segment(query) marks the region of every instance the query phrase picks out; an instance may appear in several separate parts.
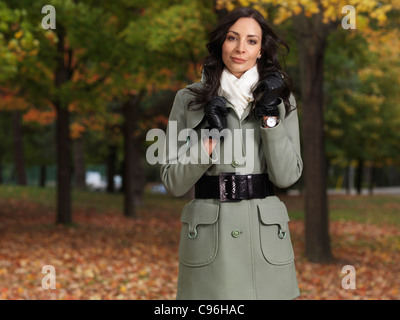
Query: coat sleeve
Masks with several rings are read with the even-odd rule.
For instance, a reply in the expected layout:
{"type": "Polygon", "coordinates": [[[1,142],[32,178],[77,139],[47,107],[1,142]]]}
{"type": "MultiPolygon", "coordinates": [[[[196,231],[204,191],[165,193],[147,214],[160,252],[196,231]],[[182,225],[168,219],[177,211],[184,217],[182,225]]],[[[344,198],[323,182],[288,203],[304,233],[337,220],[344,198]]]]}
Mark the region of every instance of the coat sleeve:
{"type": "Polygon", "coordinates": [[[160,173],[162,182],[169,193],[176,197],[183,196],[212,165],[218,161],[218,155],[214,154],[210,157],[206,151],[202,142],[202,139],[193,128],[188,127],[187,120],[187,106],[190,94],[187,89],[182,89],[177,93],[170,113],[165,140],[163,144],[163,153],[165,158],[165,162],[161,164],[160,173]]]}
{"type": "MultiPolygon", "coordinates": [[[[261,127],[261,137],[264,151],[267,163],[267,171],[270,179],[278,188],[285,188],[290,186],[296,182],[300,177],[302,172],[303,166],[301,155],[300,146],[299,125],[297,109],[295,109],[286,117],[281,117],[281,120],[277,126],[273,128],[265,128],[261,127]]],[[[296,102],[293,95],[291,95],[290,100],[291,105],[296,107],[296,102]]],[[[279,106],[281,115],[284,114],[284,106],[282,102],[279,106]]]]}

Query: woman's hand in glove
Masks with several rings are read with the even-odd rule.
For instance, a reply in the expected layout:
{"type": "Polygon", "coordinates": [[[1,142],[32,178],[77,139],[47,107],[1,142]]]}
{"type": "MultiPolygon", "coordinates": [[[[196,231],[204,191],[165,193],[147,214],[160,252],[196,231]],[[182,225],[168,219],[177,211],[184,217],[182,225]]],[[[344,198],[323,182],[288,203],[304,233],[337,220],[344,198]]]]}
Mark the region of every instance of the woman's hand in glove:
{"type": "MultiPolygon", "coordinates": [[[[224,129],[227,128],[227,121],[226,117],[228,112],[226,106],[226,102],[223,98],[219,96],[215,96],[208,102],[204,109],[205,117],[209,125],[207,128],[211,131],[213,129],[217,129],[219,133],[224,129]]],[[[218,140],[223,140],[225,136],[218,134],[217,136],[214,132],[210,132],[210,136],[204,139],[204,145],[207,152],[210,156],[218,140]]]]}
{"type": "Polygon", "coordinates": [[[255,114],[257,117],[270,116],[275,116],[279,117],[279,109],[278,111],[279,97],[285,88],[285,84],[280,73],[278,72],[274,72],[265,79],[261,81],[256,91],[263,92],[261,97],[255,108],[255,114]]]}
{"type": "Polygon", "coordinates": [[[225,107],[226,102],[223,98],[219,96],[215,96],[208,102],[204,109],[205,117],[209,124],[208,129],[216,129],[221,132],[223,129],[227,128],[227,121],[226,116],[228,112],[226,106],[225,107]]]}

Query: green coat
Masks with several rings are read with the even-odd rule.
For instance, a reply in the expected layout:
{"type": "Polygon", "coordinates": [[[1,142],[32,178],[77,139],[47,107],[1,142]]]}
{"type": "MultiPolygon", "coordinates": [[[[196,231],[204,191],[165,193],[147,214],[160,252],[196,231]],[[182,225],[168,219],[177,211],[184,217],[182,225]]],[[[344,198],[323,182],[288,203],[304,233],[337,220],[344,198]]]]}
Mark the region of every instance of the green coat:
{"type": "MultiPolygon", "coordinates": [[[[177,299],[292,299],[298,296],[299,292],[294,262],[294,255],[288,228],[289,217],[285,206],[275,195],[262,199],[243,200],[238,202],[222,202],[218,199],[194,199],[184,206],[181,216],[182,224],[179,249],[179,270],[177,299]],[[286,231],[286,238],[279,237],[279,230],[286,231]]],[[[166,162],[161,166],[161,179],[169,193],[177,197],[185,194],[203,174],[210,175],[217,175],[221,172],[235,172],[239,174],[268,173],[271,182],[280,188],[289,187],[299,179],[303,166],[301,157],[297,110],[292,111],[286,118],[283,103],[279,105],[281,120],[275,128],[262,128],[259,121],[249,114],[252,102],[245,110],[240,120],[231,103],[227,102],[228,113],[227,117],[228,129],[239,129],[218,144],[214,154],[209,157],[203,146],[200,133],[207,125],[206,121],[202,121],[204,116],[203,109],[193,110],[187,107],[192,95],[186,88],[178,91],[170,114],[165,147],[166,162]],[[169,135],[173,136],[172,120],[179,134],[178,141],[168,140],[169,135]],[[224,145],[234,147],[224,149],[224,145]]],[[[291,105],[296,106],[295,99],[291,96],[291,105]]],[[[198,86],[202,83],[196,83],[191,86],[198,86]]]]}

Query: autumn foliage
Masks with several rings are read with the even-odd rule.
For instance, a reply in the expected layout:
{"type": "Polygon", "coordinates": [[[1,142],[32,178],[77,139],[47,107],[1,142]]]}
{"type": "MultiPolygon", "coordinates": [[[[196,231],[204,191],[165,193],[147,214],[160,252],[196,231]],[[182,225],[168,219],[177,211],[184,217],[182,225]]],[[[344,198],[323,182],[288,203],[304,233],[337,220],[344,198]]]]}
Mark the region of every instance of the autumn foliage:
{"type": "MultiPolygon", "coordinates": [[[[107,198],[99,194],[90,202],[81,200],[74,207],[75,224],[71,226],[53,225],[54,210],[50,204],[41,204],[27,196],[20,198],[0,198],[0,299],[66,299],[70,300],[93,299],[175,299],[178,268],[178,253],[180,226],[179,214],[186,200],[173,199],[168,196],[147,196],[143,206],[139,208],[139,219],[135,221],[124,218],[118,207],[119,197],[107,198]],[[56,271],[56,289],[42,289],[43,276],[42,267],[46,265],[53,265],[56,271]]],[[[304,221],[300,218],[291,218],[290,226],[296,261],[296,266],[301,294],[300,299],[347,299],[351,300],[366,299],[400,299],[400,280],[398,276],[400,271],[400,257],[397,253],[400,248],[400,229],[398,223],[390,224],[389,216],[394,216],[400,209],[398,196],[387,197],[375,196],[373,202],[361,197],[338,196],[331,199],[331,210],[336,213],[351,210],[354,220],[336,219],[329,224],[333,246],[334,262],[329,264],[311,264],[304,256],[304,221]],[[346,265],[353,265],[356,271],[356,289],[343,289],[342,282],[344,275],[342,268],[346,265]],[[385,214],[382,224],[359,222],[355,219],[367,220],[365,214],[369,212],[385,214]]],[[[302,208],[303,198],[298,196],[286,196],[281,199],[287,203],[290,216],[302,208]]]]}
{"type": "MultiPolygon", "coordinates": [[[[34,152],[27,152],[26,161],[40,165],[55,164],[49,152],[54,146],[47,136],[58,122],[54,101],[59,104],[59,111],[68,110],[66,142],[70,138],[85,141],[87,148],[83,157],[105,162],[109,151],[115,149],[115,159],[126,160],[122,151],[125,116],[121,107],[138,96],[131,136],[145,145],[143,136],[151,127],[165,128],[172,103],[155,99],[153,94],[162,91],[174,92],[190,83],[198,81],[201,75],[198,65],[206,53],[207,35],[217,20],[216,11],[241,6],[250,6],[260,10],[276,29],[289,36],[291,51],[288,63],[297,91],[305,81],[298,73],[301,48],[290,36],[293,29],[305,37],[311,33],[292,26],[297,17],[304,15],[313,32],[330,25],[324,75],[324,128],[327,139],[326,150],[331,165],[347,166],[352,162],[361,160],[378,167],[399,164],[400,118],[399,98],[400,50],[398,21],[399,0],[316,0],[120,1],[99,3],[92,1],[56,1],[58,30],[43,30],[40,26],[42,1],[0,1],[0,118],[1,122],[0,167],[13,161],[11,138],[17,137],[6,125],[11,113],[21,116],[20,133],[27,131],[37,143],[30,147],[42,157],[33,156],[34,152]],[[356,10],[356,30],[341,30],[340,22],[344,15],[341,8],[352,4],[356,10]],[[67,82],[55,85],[56,71],[62,69],[71,75],[67,82]],[[321,19],[320,28],[311,25],[317,16],[321,19]]],[[[108,194],[99,194],[74,204],[73,225],[54,225],[56,212],[53,193],[41,202],[23,192],[8,198],[0,191],[0,299],[174,299],[176,294],[180,224],[179,215],[184,203],[181,199],[149,196],[138,209],[138,219],[130,220],[123,216],[119,198],[110,199],[108,194]],[[44,290],[41,285],[44,265],[53,265],[57,272],[56,290],[44,290]]],[[[329,232],[334,260],[328,264],[313,264],[305,256],[305,230],[303,216],[295,216],[290,223],[301,295],[299,299],[399,299],[400,278],[400,234],[398,218],[386,219],[390,211],[395,218],[400,209],[399,197],[387,198],[338,197],[330,200],[330,213],[347,212],[351,217],[329,220],[329,232]],[[357,273],[356,290],[346,290],[341,287],[343,265],[353,265],[357,273]],[[369,213],[378,217],[374,222],[368,220],[369,213]]],[[[291,213],[304,210],[304,197],[288,197],[284,199],[291,213]]],[[[299,95],[300,120],[316,118],[307,114],[303,96],[299,95]]],[[[71,155],[61,152],[60,160],[69,159],[71,155]]],[[[57,179],[67,184],[73,179],[57,179]]],[[[318,190],[325,193],[325,185],[318,190]]]]}

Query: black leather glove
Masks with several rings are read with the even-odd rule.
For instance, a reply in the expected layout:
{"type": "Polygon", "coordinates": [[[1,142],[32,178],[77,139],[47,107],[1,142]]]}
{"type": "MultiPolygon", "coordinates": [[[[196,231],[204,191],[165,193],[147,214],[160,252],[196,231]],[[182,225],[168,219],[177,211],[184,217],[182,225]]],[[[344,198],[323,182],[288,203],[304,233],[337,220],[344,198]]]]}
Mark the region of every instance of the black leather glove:
{"type": "Polygon", "coordinates": [[[274,72],[265,79],[261,81],[256,91],[264,92],[261,97],[255,108],[255,114],[257,117],[270,116],[275,116],[279,117],[279,109],[278,111],[279,97],[285,88],[285,84],[280,73],[278,72],[274,72]]]}
{"type": "Polygon", "coordinates": [[[227,121],[226,116],[228,112],[226,106],[225,107],[226,102],[223,98],[219,96],[215,96],[208,102],[204,109],[205,117],[209,124],[208,129],[216,129],[221,132],[223,129],[227,128],[227,121]]]}

